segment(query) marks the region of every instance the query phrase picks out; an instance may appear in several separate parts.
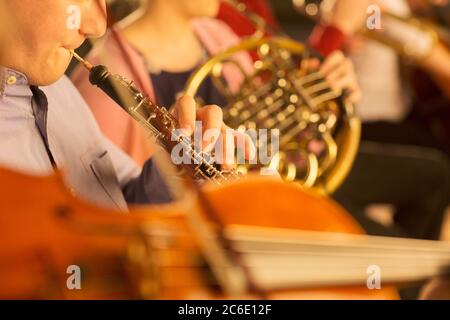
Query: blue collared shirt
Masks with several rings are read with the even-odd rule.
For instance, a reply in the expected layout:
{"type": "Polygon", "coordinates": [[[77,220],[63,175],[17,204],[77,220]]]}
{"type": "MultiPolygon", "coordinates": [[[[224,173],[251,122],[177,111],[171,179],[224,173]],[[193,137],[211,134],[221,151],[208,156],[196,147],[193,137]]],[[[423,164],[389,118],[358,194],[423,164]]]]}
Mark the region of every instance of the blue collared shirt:
{"type": "MultiPolygon", "coordinates": [[[[141,169],[129,157],[102,134],[90,110],[70,80],[64,76],[57,82],[49,86],[40,88],[45,94],[48,100],[47,131],[49,147],[58,168],[63,172],[67,187],[82,198],[102,206],[113,207],[125,211],[128,203],[161,203],[170,201],[171,197],[163,180],[151,159],[141,169]]],[[[33,95],[26,76],[13,70],[0,68],[0,166],[33,175],[50,175],[54,170],[41,135],[36,125],[32,107],[33,95]]]]}

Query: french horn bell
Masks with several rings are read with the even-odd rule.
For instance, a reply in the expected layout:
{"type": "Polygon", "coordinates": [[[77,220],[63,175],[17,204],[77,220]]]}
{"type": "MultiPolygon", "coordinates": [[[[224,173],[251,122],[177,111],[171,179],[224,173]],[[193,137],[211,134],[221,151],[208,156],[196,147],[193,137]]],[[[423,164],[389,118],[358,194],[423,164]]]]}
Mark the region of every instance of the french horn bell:
{"type": "MultiPolygon", "coordinates": [[[[218,89],[226,98],[228,103],[223,109],[225,124],[236,130],[263,129],[276,129],[279,134],[279,148],[270,153],[270,163],[264,164],[266,168],[278,171],[285,180],[299,182],[306,188],[315,190],[325,194],[331,194],[341,185],[351,168],[358,149],[361,132],[361,124],[354,111],[354,106],[345,99],[345,93],[333,91],[319,72],[311,72],[302,63],[310,55],[303,44],[285,37],[263,38],[250,37],[234,47],[212,57],[193,73],[185,89],[186,94],[195,97],[201,85],[209,76],[218,89]],[[225,68],[233,68],[235,72],[241,73],[243,80],[238,91],[233,93],[224,77],[225,68]],[[247,53],[256,58],[251,72],[246,72],[245,68],[238,63],[235,55],[247,53]]],[[[237,168],[244,173],[262,167],[260,164],[243,164],[237,168]]],[[[258,148],[262,148],[261,139],[255,142],[258,148]]],[[[272,141],[262,141],[270,145],[272,141]]]]}

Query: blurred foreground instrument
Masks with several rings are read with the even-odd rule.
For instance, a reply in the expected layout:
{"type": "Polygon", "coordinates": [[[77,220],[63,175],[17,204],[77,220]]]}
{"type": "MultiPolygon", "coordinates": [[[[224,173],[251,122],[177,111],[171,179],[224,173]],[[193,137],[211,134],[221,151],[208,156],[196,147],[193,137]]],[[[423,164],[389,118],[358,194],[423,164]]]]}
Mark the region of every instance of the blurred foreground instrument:
{"type": "Polygon", "coordinates": [[[60,175],[45,178],[28,176],[0,169],[0,241],[0,298],[18,298],[94,299],[117,298],[188,299],[236,298],[349,299],[393,299],[398,297],[390,284],[407,283],[425,280],[437,274],[445,274],[450,264],[450,245],[446,243],[405,239],[395,239],[363,236],[360,228],[344,210],[330,200],[304,191],[297,185],[260,177],[228,182],[223,186],[211,185],[206,187],[205,196],[219,218],[215,221],[208,219],[194,193],[187,193],[179,202],[169,205],[132,209],[130,215],[97,208],[74,198],[64,187],[60,175]],[[79,267],[81,290],[70,290],[71,275],[69,267],[79,267]],[[369,278],[374,269],[381,272],[381,290],[371,290],[369,278]]]}

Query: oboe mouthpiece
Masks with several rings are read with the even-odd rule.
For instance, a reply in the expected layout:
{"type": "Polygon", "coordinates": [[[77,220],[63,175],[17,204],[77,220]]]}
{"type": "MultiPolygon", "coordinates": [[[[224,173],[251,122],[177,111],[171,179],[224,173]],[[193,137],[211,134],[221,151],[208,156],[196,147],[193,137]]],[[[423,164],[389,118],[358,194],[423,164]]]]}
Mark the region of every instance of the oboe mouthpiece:
{"type": "Polygon", "coordinates": [[[90,72],[93,67],[93,65],[87,61],[85,60],[80,56],[73,50],[69,50],[72,56],[78,61],[87,69],[88,69],[90,72]]]}

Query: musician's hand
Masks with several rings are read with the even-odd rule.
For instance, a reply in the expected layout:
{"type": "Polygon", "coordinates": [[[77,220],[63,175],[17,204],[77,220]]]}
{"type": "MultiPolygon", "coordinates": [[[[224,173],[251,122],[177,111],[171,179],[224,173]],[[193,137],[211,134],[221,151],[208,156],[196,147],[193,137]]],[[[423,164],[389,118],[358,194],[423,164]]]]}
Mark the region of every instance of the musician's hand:
{"type": "Polygon", "coordinates": [[[353,103],[358,102],[361,97],[361,90],[359,86],[353,64],[350,59],[346,57],[341,51],[336,51],[326,58],[324,62],[320,65],[320,61],[317,59],[312,59],[308,61],[308,68],[311,70],[317,70],[322,73],[328,83],[333,90],[339,93],[344,91],[349,101],[353,103]]]}
{"type": "Polygon", "coordinates": [[[334,2],[334,5],[328,6],[329,8],[325,13],[322,20],[322,23],[332,25],[340,29],[346,35],[352,35],[364,28],[368,17],[367,13],[367,9],[370,5],[375,4],[374,0],[340,0],[334,2]]]}
{"type": "Polygon", "coordinates": [[[192,97],[184,96],[178,100],[173,110],[173,114],[177,119],[186,136],[192,136],[196,128],[196,124],[202,126],[202,138],[201,147],[206,152],[211,152],[213,149],[216,150],[216,158],[224,170],[229,170],[235,166],[235,150],[237,147],[247,160],[254,159],[256,152],[256,148],[251,138],[247,135],[236,130],[230,128],[224,124],[222,109],[215,105],[211,105],[205,106],[197,110],[195,101],[192,97]]]}

